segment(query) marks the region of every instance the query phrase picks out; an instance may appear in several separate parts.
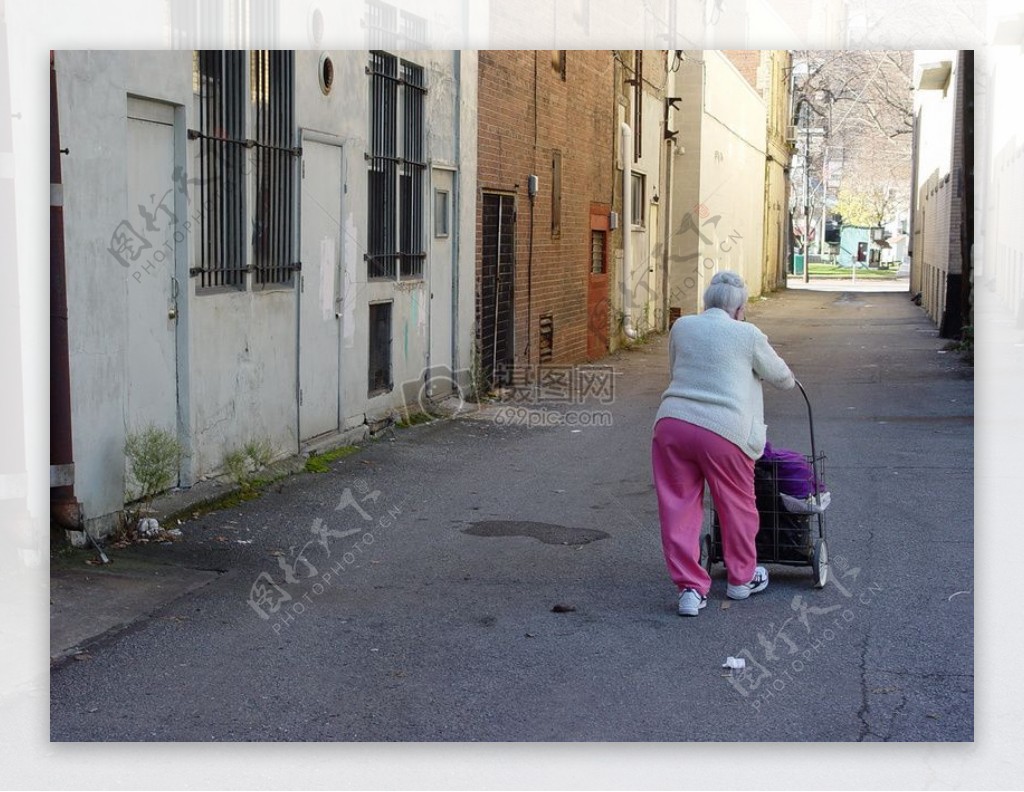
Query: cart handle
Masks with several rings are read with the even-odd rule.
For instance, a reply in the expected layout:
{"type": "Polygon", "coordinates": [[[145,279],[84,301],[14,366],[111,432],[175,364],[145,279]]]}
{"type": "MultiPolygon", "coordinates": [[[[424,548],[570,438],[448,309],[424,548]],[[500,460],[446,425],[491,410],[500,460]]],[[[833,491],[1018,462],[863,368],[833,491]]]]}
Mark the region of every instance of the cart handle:
{"type": "Polygon", "coordinates": [[[800,381],[794,378],[795,383],[802,395],[807,406],[810,432],[812,467],[812,471],[815,479],[814,483],[815,497],[816,504],[820,507],[820,494],[818,491],[817,483],[820,479],[818,473],[818,458],[816,448],[813,419],[813,414],[811,404],[804,387],[800,381]]]}

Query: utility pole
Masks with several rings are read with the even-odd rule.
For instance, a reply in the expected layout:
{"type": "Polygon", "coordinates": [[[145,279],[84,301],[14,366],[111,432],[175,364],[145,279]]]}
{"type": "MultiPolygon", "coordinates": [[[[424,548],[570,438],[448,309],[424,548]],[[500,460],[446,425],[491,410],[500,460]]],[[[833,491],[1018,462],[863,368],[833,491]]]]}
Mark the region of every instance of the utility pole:
{"type": "Polygon", "coordinates": [[[825,230],[827,205],[828,179],[830,174],[828,168],[829,161],[828,146],[824,144],[822,147],[821,206],[819,217],[818,238],[819,251],[824,258],[825,248],[825,230]]]}
{"type": "MultiPolygon", "coordinates": [[[[810,201],[809,179],[810,165],[810,112],[806,110],[806,96],[803,97],[805,122],[804,181],[805,202],[804,246],[804,268],[803,277],[804,283],[809,283],[809,251],[810,217],[809,211],[810,201]]],[[[809,68],[809,53],[808,55],[808,70],[809,68]]]]}

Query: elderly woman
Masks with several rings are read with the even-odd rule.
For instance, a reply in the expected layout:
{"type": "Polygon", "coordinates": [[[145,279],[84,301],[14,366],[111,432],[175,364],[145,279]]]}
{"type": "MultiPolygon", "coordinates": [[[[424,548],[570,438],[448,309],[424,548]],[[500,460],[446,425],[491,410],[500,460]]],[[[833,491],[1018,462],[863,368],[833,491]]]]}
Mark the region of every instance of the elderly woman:
{"type": "Polygon", "coordinates": [[[670,338],[671,381],[656,416],[652,446],[653,475],[658,499],[663,549],[671,578],[679,589],[678,614],[693,617],[705,606],[712,581],[699,560],[699,545],[703,516],[703,486],[707,481],[720,519],[722,549],[728,577],[727,597],[741,600],[768,587],[767,569],[756,565],[755,539],[759,525],[754,488],[754,462],[762,455],[766,439],[763,411],[762,379],[783,390],[794,387],[794,376],[760,330],[743,320],[748,291],[740,275],[726,270],[715,275],[704,295],[705,310],[701,314],[681,317],[672,326],[670,338]]]}

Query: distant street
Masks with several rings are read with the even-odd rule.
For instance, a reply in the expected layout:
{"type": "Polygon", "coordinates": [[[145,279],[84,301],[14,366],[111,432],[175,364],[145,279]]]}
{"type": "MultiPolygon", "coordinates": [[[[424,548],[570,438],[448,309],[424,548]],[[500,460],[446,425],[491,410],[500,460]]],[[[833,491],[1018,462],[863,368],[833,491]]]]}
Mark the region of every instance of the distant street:
{"type": "MultiPolygon", "coordinates": [[[[150,618],[89,648],[89,659],[63,662],[51,672],[51,739],[58,741],[971,741],[974,735],[973,376],[906,293],[792,290],[750,306],[747,318],[763,328],[808,390],[832,499],[827,518],[832,577],[823,591],[812,588],[810,568],[772,567],[768,591],[742,603],[726,601],[724,573],[719,564],[708,606],[697,619],[680,619],[661,553],[648,451],[652,419],[667,381],[666,338],[608,358],[614,381],[589,380],[588,395],[548,393],[545,403],[488,406],[476,415],[398,430],[334,464],[327,474],[297,474],[253,501],[185,523],[183,542],[131,551],[140,556],[219,573],[215,581],[173,602],[150,618]],[[728,655],[747,659],[747,674],[730,678],[722,667],[728,655]]],[[[769,438],[777,445],[809,451],[807,411],[799,393],[765,390],[769,438]]]]}

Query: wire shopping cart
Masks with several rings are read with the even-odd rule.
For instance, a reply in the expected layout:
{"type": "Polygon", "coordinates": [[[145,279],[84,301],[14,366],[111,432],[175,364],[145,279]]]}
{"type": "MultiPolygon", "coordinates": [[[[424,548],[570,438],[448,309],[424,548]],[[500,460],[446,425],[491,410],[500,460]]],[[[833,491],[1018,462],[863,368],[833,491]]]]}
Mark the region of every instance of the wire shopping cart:
{"type": "MultiPolygon", "coordinates": [[[[828,503],[822,499],[825,455],[819,452],[816,445],[811,404],[803,385],[797,380],[797,385],[807,405],[810,430],[811,455],[803,457],[811,467],[816,485],[814,494],[805,511],[794,511],[792,501],[779,488],[780,477],[777,462],[761,459],[755,465],[755,491],[757,508],[759,515],[759,530],[756,538],[757,560],[762,563],[812,567],[814,586],[819,589],[825,586],[828,576],[828,559],[825,512],[828,503]]],[[[707,497],[709,519],[707,531],[701,536],[701,563],[710,574],[714,564],[723,561],[719,518],[711,498],[707,497]]]]}

